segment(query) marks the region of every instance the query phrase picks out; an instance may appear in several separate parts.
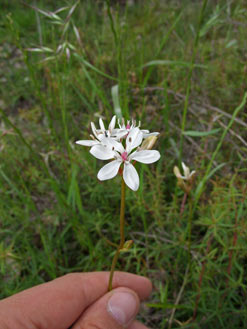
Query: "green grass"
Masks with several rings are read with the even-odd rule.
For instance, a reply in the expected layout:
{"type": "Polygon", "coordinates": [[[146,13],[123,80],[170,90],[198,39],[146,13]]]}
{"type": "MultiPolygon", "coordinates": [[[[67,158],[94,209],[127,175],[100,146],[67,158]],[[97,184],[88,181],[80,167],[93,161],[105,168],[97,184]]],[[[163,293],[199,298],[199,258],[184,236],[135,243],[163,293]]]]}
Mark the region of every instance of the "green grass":
{"type": "MultiPolygon", "coordinates": [[[[95,176],[104,163],[90,156],[87,148],[74,144],[77,139],[88,139],[91,120],[97,124],[99,115],[109,122],[119,102],[124,117],[141,120],[142,128],[161,133],[155,148],[159,150],[162,156],[158,163],[148,166],[137,164],[141,184],[138,192],[126,191],[126,238],[135,240],[130,252],[121,255],[118,265],[119,269],[148,276],[154,284],[153,294],[140,317],[149,328],[245,328],[247,319],[246,244],[247,119],[245,99],[246,85],[246,28],[247,6],[245,1],[188,1],[135,1],[133,6],[111,1],[111,10],[104,1],[81,1],[73,12],[68,29],[62,38],[63,25],[53,24],[51,19],[16,1],[2,1],[0,27],[0,116],[0,274],[0,294],[2,298],[29,287],[73,271],[109,270],[114,252],[106,239],[119,243],[120,177],[100,183],[95,176]],[[177,186],[172,166],[180,164],[180,159],[198,172],[192,192],[193,212],[189,210],[188,201],[181,215],[183,193],[177,186]],[[58,56],[51,52],[31,52],[26,49],[43,46],[56,50],[59,44],[71,44],[69,60],[65,52],[58,56]],[[189,213],[192,217],[190,258],[188,256],[188,229],[189,213]],[[119,91],[112,96],[112,88],[117,85],[119,91]],[[73,25],[79,30],[80,40],[76,36],[73,25]],[[196,309],[196,317],[191,320],[196,309]]],[[[36,7],[47,11],[59,10],[53,1],[39,0],[36,7]]],[[[59,1],[59,6],[72,6],[74,1],[59,1]]],[[[69,10],[57,14],[64,20],[69,10]]]]}

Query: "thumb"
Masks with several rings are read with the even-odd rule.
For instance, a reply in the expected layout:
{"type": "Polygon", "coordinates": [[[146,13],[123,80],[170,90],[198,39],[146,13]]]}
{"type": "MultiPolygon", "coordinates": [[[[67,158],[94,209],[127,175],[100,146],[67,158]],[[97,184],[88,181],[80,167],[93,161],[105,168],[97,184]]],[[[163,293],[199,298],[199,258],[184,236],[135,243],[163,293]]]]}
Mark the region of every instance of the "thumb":
{"type": "Polygon", "coordinates": [[[128,327],[134,320],[139,310],[140,305],[140,301],[138,296],[134,291],[127,288],[121,287],[107,293],[99,299],[86,310],[76,322],[72,328],[73,329],[83,329],[81,328],[90,329],[120,329],[128,327]]]}

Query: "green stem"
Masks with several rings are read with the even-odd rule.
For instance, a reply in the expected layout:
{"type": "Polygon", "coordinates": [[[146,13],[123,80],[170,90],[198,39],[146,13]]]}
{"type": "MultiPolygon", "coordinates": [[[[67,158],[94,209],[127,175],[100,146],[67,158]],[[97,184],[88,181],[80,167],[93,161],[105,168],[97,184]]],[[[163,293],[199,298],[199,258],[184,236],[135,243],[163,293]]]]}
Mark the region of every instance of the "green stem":
{"type": "Polygon", "coordinates": [[[121,193],[121,199],[120,218],[120,242],[118,247],[115,253],[112,263],[111,267],[109,280],[108,287],[108,291],[112,291],[112,287],[113,277],[117,261],[122,248],[124,247],[125,239],[124,233],[125,215],[125,183],[123,178],[122,176],[121,193]]]}
{"type": "Polygon", "coordinates": [[[120,251],[119,247],[118,247],[114,256],[111,267],[109,280],[108,287],[108,291],[111,291],[112,289],[112,285],[113,277],[115,269],[116,264],[120,253],[120,251]]]}

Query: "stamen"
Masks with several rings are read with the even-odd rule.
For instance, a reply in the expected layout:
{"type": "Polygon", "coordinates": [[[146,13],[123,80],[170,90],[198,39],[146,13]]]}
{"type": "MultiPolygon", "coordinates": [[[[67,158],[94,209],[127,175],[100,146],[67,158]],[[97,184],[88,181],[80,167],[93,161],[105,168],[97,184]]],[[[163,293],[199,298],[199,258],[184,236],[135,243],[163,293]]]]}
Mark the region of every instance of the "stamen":
{"type": "Polygon", "coordinates": [[[132,142],[132,138],[130,136],[129,138],[129,142],[131,143],[132,142]]]}
{"type": "Polygon", "coordinates": [[[90,137],[94,140],[96,141],[96,138],[92,135],[90,133],[90,137]]]}

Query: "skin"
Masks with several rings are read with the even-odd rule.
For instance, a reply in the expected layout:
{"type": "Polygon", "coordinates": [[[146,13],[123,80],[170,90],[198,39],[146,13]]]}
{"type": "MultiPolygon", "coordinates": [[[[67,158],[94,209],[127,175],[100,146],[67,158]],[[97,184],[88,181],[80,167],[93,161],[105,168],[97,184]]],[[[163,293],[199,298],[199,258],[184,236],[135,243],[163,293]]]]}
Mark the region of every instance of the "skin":
{"type": "Polygon", "coordinates": [[[113,289],[111,292],[107,292],[109,276],[109,272],[94,272],[90,273],[75,273],[69,274],[54,280],[29,289],[0,301],[0,329],[66,329],[70,328],[77,329],[147,329],[147,327],[134,319],[139,310],[140,301],[144,300],[150,295],[152,288],[151,282],[146,278],[132,274],[123,272],[114,272],[113,289]],[[130,321],[126,324],[121,324],[109,313],[108,302],[113,295],[118,293],[131,294],[136,305],[133,309],[134,314],[130,321]]]}

